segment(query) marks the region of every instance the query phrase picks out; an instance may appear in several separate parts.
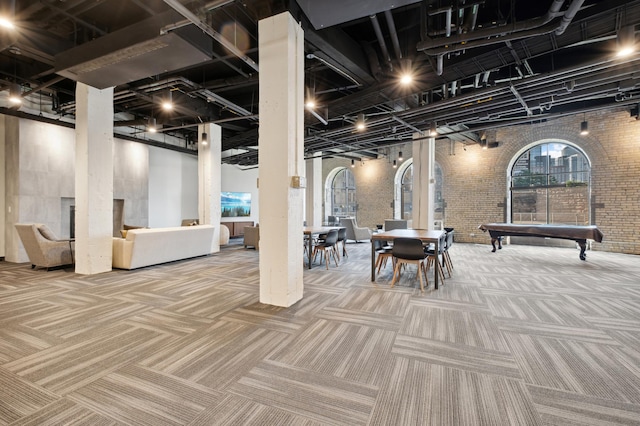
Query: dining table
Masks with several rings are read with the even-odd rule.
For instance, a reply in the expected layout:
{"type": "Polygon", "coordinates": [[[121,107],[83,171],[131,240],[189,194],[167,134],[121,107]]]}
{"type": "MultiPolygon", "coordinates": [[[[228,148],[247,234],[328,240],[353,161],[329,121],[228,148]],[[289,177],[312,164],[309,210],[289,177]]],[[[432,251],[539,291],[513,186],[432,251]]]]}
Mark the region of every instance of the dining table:
{"type": "MultiPolygon", "coordinates": [[[[423,243],[434,244],[434,253],[440,254],[440,246],[444,243],[444,239],[446,234],[444,230],[409,229],[396,229],[384,232],[374,233],[371,238],[371,281],[375,282],[375,260],[376,250],[375,241],[392,241],[397,238],[415,238],[420,239],[423,243]]],[[[439,288],[439,269],[443,268],[439,259],[439,255],[436,255],[435,269],[434,274],[434,281],[435,289],[439,288]]]]}
{"type": "Polygon", "coordinates": [[[326,234],[331,230],[338,230],[344,228],[340,226],[303,226],[303,234],[308,237],[308,269],[312,269],[312,258],[313,240],[313,236],[316,235],[326,234]]]}

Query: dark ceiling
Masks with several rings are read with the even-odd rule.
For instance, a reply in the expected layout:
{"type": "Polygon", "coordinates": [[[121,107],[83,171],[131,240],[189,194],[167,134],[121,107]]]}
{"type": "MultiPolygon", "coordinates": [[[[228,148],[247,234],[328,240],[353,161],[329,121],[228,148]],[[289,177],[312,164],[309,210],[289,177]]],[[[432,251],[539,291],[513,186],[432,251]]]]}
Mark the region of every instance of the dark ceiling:
{"type": "Polygon", "coordinates": [[[171,144],[194,150],[198,122],[217,122],[223,127],[223,162],[249,167],[257,164],[259,110],[258,105],[257,21],[287,10],[302,23],[305,34],[305,84],[308,96],[315,96],[317,108],[305,111],[305,156],[322,151],[323,155],[363,159],[380,155],[386,147],[405,142],[436,124],[440,140],[453,140],[464,144],[481,143],[481,134],[493,128],[519,123],[532,123],[613,106],[627,106],[636,113],[640,96],[639,53],[623,58],[615,55],[620,38],[634,37],[640,20],[640,1],[606,0],[402,0],[393,2],[381,0],[216,0],[67,0],[3,1],[1,12],[15,17],[16,29],[0,29],[0,89],[8,93],[9,87],[19,83],[25,101],[21,107],[4,106],[0,112],[42,115],[72,120],[75,107],[75,82],[81,81],[99,88],[114,86],[115,133],[149,139],[144,126],[153,117],[162,127],[161,133],[171,144]],[[409,87],[398,84],[399,72],[410,69],[416,74],[409,87]],[[159,104],[170,92],[176,107],[171,113],[162,112],[159,104]],[[367,129],[357,132],[353,126],[364,115],[367,129]]]}

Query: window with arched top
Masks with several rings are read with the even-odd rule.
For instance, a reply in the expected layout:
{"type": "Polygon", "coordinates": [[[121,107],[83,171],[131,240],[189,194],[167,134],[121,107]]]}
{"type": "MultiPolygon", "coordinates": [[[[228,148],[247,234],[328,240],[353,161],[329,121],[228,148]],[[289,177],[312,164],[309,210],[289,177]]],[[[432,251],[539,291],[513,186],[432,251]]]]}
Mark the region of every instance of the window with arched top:
{"type": "Polygon", "coordinates": [[[348,168],[341,168],[333,177],[330,188],[331,194],[331,211],[333,216],[355,216],[357,207],[356,196],[356,188],[354,175],[348,168]]]}
{"type": "MultiPolygon", "coordinates": [[[[398,172],[400,174],[399,185],[400,192],[396,191],[399,197],[396,201],[400,206],[398,218],[407,219],[412,219],[413,174],[413,160],[408,160],[398,172]]],[[[438,163],[435,163],[435,183],[434,206],[434,220],[440,221],[444,220],[443,176],[442,170],[438,163]]]]}
{"type": "Polygon", "coordinates": [[[533,146],[520,155],[513,163],[510,173],[510,199],[512,223],[589,225],[590,219],[590,164],[585,154],[576,147],[566,143],[553,141],[533,146]]]}

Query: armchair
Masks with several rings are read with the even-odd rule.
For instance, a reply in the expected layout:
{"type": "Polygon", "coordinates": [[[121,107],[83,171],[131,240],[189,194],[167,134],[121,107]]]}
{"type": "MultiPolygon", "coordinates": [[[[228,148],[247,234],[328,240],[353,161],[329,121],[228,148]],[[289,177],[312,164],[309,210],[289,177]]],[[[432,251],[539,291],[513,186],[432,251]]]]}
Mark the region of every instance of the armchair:
{"type": "Polygon", "coordinates": [[[249,246],[254,247],[257,251],[259,248],[259,226],[248,226],[244,228],[244,247],[246,248],[249,246]]]}
{"type": "Polygon", "coordinates": [[[51,230],[45,224],[21,224],[17,223],[15,226],[33,268],[40,266],[48,269],[52,267],[74,264],[74,259],[73,252],[74,248],[73,240],[67,239],[59,240],[51,230]]]}
{"type": "Polygon", "coordinates": [[[346,228],[346,240],[353,240],[357,242],[364,240],[371,240],[372,231],[370,229],[363,227],[358,227],[355,218],[340,218],[340,225],[346,228]]]}

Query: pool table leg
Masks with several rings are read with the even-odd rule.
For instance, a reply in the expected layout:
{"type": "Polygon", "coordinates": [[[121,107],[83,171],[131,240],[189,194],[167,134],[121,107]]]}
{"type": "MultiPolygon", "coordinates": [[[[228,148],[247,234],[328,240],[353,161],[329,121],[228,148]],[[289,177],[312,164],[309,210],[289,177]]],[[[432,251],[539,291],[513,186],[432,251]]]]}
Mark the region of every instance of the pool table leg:
{"type": "Polygon", "coordinates": [[[580,240],[576,240],[576,241],[580,247],[580,254],[579,256],[582,261],[586,260],[586,239],[582,239],[580,240]]]}

